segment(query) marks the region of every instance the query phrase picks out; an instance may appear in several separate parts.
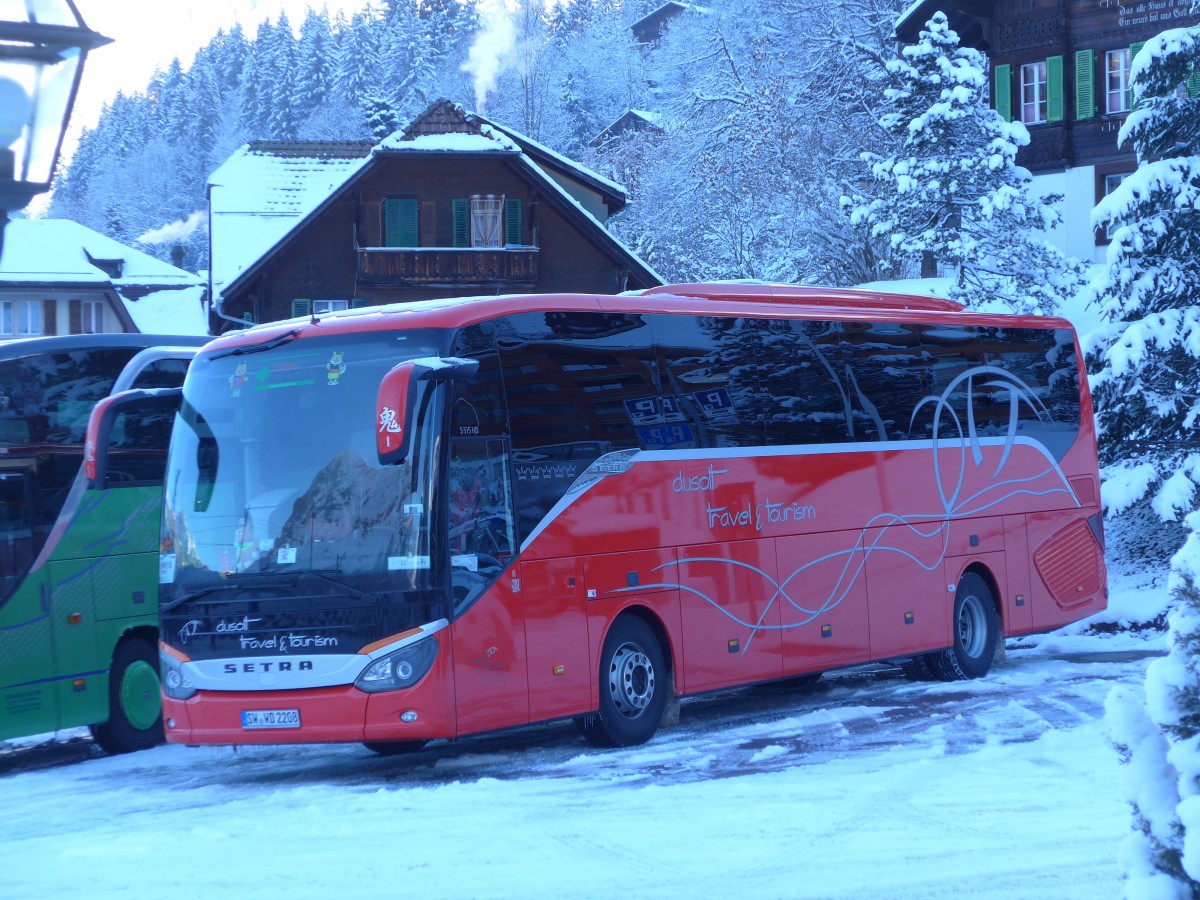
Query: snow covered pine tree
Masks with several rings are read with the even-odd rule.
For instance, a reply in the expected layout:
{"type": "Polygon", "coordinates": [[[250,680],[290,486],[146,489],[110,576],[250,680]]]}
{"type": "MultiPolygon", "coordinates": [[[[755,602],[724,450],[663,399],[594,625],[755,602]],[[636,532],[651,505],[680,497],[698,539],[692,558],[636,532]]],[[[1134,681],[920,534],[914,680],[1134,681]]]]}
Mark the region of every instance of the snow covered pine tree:
{"type": "Polygon", "coordinates": [[[1057,227],[1062,217],[1054,206],[1062,197],[1054,194],[1042,200],[1030,197],[1030,172],[1014,163],[1018,149],[1029,142],[1028,130],[1019,122],[1009,122],[988,104],[987,59],[975,49],[959,47],[959,38],[940,11],[927,22],[918,42],[902,49],[900,58],[889,61],[888,69],[897,85],[884,92],[891,109],[879,123],[897,141],[897,149],[887,157],[865,152],[874,181],[871,198],[844,199],[854,225],[868,224],[874,237],[890,241],[892,252],[915,263],[928,256],[956,272],[951,297],[974,307],[994,300],[1010,311],[1051,313],[1085,286],[1082,263],[1067,257],[1037,234],[1057,227]]]}
{"type": "Polygon", "coordinates": [[[1106,705],[1113,741],[1127,763],[1122,792],[1133,808],[1134,831],[1123,846],[1120,861],[1127,897],[1200,897],[1200,512],[1196,508],[1196,488],[1200,480],[1200,251],[1200,26],[1166,31],[1146,43],[1132,64],[1134,106],[1118,136],[1119,144],[1132,140],[1140,166],[1094,209],[1093,225],[1112,231],[1107,270],[1094,287],[1105,323],[1092,353],[1093,389],[1101,434],[1105,500],[1110,516],[1147,497],[1162,520],[1173,521],[1184,511],[1190,535],[1172,561],[1171,588],[1175,605],[1169,617],[1169,656],[1152,663],[1147,672],[1145,706],[1134,690],[1114,689],[1106,705]]]}

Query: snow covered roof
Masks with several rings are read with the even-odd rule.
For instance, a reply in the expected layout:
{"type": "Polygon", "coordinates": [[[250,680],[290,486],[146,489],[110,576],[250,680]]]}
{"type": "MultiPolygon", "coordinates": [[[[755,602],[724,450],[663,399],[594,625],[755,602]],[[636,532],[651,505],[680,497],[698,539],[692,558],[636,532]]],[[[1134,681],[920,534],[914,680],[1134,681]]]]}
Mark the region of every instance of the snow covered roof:
{"type": "Polygon", "coordinates": [[[210,226],[214,291],[218,296],[229,292],[254,273],[312,217],[381,158],[407,153],[493,153],[513,156],[537,182],[563,200],[563,207],[576,217],[583,230],[633,268],[661,281],[657,274],[618,241],[583,204],[574,186],[578,185],[599,196],[609,213],[622,209],[628,199],[624,188],[513,130],[490,121],[443,99],[435,102],[406,126],[374,145],[364,142],[256,142],[246,145],[219,167],[209,179],[210,226]]]}
{"type": "Polygon", "coordinates": [[[590,140],[587,145],[594,147],[600,146],[607,141],[628,130],[639,131],[643,130],[662,131],[665,118],[663,114],[657,112],[630,108],[590,140]]]}
{"type": "Polygon", "coordinates": [[[4,229],[2,254],[0,258],[0,284],[74,284],[112,285],[123,293],[141,288],[182,288],[204,284],[199,277],[98,233],[78,223],[64,219],[13,219],[4,229]]]}
{"type": "Polygon", "coordinates": [[[208,181],[212,274],[214,286],[227,285],[258,260],[338,188],[370,161],[371,142],[254,141],[241,147],[212,174],[208,181]]]}

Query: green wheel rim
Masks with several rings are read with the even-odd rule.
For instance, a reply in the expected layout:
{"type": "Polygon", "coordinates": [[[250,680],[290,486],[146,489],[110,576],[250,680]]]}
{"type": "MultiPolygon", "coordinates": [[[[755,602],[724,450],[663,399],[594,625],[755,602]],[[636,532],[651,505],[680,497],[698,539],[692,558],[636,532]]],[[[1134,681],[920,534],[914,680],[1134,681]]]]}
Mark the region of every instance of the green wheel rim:
{"type": "Polygon", "coordinates": [[[121,683],[119,696],[122,712],[129,723],[136,729],[142,731],[148,730],[156,724],[161,712],[160,682],[154,667],[145,661],[137,660],[128,667],[121,683]]]}

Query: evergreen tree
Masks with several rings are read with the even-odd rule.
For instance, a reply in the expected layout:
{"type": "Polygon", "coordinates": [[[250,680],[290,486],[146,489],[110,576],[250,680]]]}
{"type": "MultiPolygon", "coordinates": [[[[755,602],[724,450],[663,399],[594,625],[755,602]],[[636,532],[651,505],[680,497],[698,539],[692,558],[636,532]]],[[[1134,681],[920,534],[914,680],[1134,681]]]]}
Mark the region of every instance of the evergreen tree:
{"type": "Polygon", "coordinates": [[[295,138],[303,117],[298,101],[294,83],[297,57],[297,45],[286,13],[281,13],[278,23],[268,32],[269,38],[262,50],[260,65],[268,74],[267,80],[269,101],[267,121],[268,135],[273,138],[287,140],[295,138]]]}
{"type": "Polygon", "coordinates": [[[1141,165],[1094,209],[1093,224],[1112,233],[1105,274],[1094,287],[1105,325],[1092,357],[1094,397],[1102,436],[1102,460],[1111,494],[1134,500],[1150,492],[1155,509],[1165,521],[1195,507],[1195,490],[1200,481],[1200,381],[1200,349],[1192,337],[1200,323],[1200,93],[1200,27],[1165,32],[1147,43],[1136,58],[1132,74],[1135,105],[1117,137],[1121,143],[1132,142],[1141,165]]]}
{"type": "Polygon", "coordinates": [[[310,8],[302,25],[296,55],[298,74],[295,85],[295,105],[301,118],[310,115],[326,101],[332,79],[330,54],[332,39],[330,22],[327,11],[317,13],[310,8]]]}
{"type": "Polygon", "coordinates": [[[1132,64],[1134,106],[1117,137],[1120,144],[1132,141],[1140,167],[1094,209],[1093,225],[1113,232],[1105,273],[1094,286],[1105,324],[1091,354],[1093,391],[1100,430],[1105,493],[1109,516],[1149,497],[1152,509],[1167,522],[1192,509],[1183,521],[1190,534],[1172,561],[1171,587],[1174,607],[1169,617],[1169,655],[1148,667],[1144,702],[1131,691],[1114,691],[1105,707],[1114,742],[1128,766],[1124,776],[1124,795],[1133,810],[1134,830],[1119,856],[1128,896],[1200,897],[1200,605],[1200,512],[1196,511],[1196,488],[1200,480],[1200,368],[1200,350],[1193,337],[1200,322],[1200,27],[1165,31],[1145,44],[1132,64]]]}
{"type": "Polygon", "coordinates": [[[904,48],[900,57],[886,65],[897,85],[884,92],[891,109],[879,121],[899,147],[889,155],[866,154],[876,186],[873,199],[862,199],[852,207],[852,223],[869,225],[874,236],[887,239],[892,250],[917,264],[928,257],[957,272],[951,296],[975,307],[992,299],[1017,312],[1054,312],[1062,301],[1075,295],[1085,285],[1082,263],[1068,258],[1036,234],[1056,227],[1062,218],[1054,206],[1062,197],[1056,194],[1039,201],[1030,195],[1031,174],[1014,164],[1018,148],[1028,143],[1028,132],[1020,122],[1006,122],[988,103],[987,59],[978,51],[961,46],[943,13],[936,13],[927,23],[918,43],[904,48]]]}

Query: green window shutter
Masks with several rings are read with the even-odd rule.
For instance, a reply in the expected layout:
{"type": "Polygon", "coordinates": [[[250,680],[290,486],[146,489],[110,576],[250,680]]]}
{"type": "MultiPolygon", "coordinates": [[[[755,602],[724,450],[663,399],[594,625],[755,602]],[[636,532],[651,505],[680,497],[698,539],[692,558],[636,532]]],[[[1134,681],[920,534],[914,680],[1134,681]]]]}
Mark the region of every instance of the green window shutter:
{"type": "Polygon", "coordinates": [[[384,201],[384,247],[419,247],[418,225],[419,205],[415,198],[393,198],[384,201]]]}
{"type": "Polygon", "coordinates": [[[1011,93],[1011,87],[1012,69],[1010,65],[1006,64],[994,67],[994,98],[996,111],[1008,122],[1012,122],[1011,93]]]}
{"type": "Polygon", "coordinates": [[[1062,55],[1047,57],[1047,122],[1061,122],[1064,118],[1064,61],[1062,55]]]}
{"type": "Polygon", "coordinates": [[[1134,102],[1133,87],[1132,66],[1135,58],[1146,42],[1141,41],[1132,43],[1129,48],[1129,58],[1130,70],[1129,85],[1128,89],[1129,93],[1127,104],[1128,109],[1132,111],[1140,105],[1134,102]]]}
{"type": "Polygon", "coordinates": [[[371,306],[369,299],[360,297],[356,297],[351,300],[350,306],[352,309],[359,308],[363,308],[371,306]]]}
{"type": "Polygon", "coordinates": [[[466,199],[452,199],[452,247],[467,247],[471,245],[470,234],[470,201],[466,199]]]}
{"type": "Polygon", "coordinates": [[[520,245],[524,243],[522,239],[522,200],[513,198],[505,200],[504,213],[505,245],[520,245]]]}
{"type": "Polygon", "coordinates": [[[295,318],[307,316],[311,315],[311,301],[308,299],[293,299],[291,303],[291,316],[295,318]]]}
{"type": "Polygon", "coordinates": [[[1185,82],[1188,98],[1194,98],[1200,97],[1200,64],[1194,61],[1192,65],[1192,69],[1185,82]]]}
{"type": "Polygon", "coordinates": [[[1095,51],[1091,50],[1076,51],[1075,58],[1075,98],[1076,102],[1075,119],[1080,120],[1092,118],[1095,114],[1095,51]]]}

